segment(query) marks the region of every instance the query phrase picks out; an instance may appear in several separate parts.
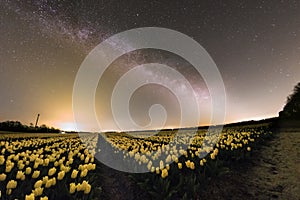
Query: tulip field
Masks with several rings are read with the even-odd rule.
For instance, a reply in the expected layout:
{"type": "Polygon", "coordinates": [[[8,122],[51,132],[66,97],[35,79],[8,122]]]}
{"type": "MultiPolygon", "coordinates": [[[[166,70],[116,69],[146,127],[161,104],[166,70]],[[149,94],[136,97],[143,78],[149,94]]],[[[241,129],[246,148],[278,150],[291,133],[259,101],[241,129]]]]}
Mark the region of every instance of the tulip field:
{"type": "Polygon", "coordinates": [[[1,199],[69,199],[84,198],[88,199],[91,191],[91,182],[90,175],[96,168],[93,155],[85,148],[78,137],[73,135],[43,134],[0,134],[0,141],[1,150],[0,157],[0,185],[1,199]]]}
{"type": "Polygon", "coordinates": [[[215,130],[199,129],[195,135],[186,130],[179,134],[174,130],[162,131],[158,134],[143,138],[134,136],[129,133],[114,133],[88,134],[84,136],[76,134],[52,134],[34,133],[28,134],[0,133],[0,199],[99,199],[105,197],[105,185],[104,179],[100,178],[105,176],[101,170],[101,159],[106,159],[108,163],[115,161],[122,166],[122,171],[133,172],[125,175],[138,188],[145,193],[145,198],[154,199],[192,199],[199,198],[198,194],[204,186],[206,181],[212,178],[221,176],[230,170],[230,166],[246,159],[251,159],[251,152],[273,135],[269,123],[265,124],[225,127],[221,130],[221,134],[214,134],[215,130]]]}

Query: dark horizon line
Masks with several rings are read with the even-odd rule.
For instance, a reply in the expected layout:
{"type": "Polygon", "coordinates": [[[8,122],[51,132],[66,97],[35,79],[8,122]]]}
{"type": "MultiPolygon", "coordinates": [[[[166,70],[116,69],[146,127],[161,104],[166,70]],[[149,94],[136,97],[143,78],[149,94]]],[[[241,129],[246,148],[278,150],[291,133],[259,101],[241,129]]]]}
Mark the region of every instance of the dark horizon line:
{"type": "Polygon", "coordinates": [[[180,128],[178,127],[174,128],[156,129],[135,130],[121,131],[111,130],[103,132],[99,132],[93,131],[94,132],[84,131],[63,131],[67,133],[69,132],[86,133],[125,133],[132,132],[130,133],[147,132],[163,131],[174,130],[179,130],[200,129],[206,129],[210,127],[218,127],[222,126],[224,127],[241,125],[242,124],[249,124],[249,122],[252,122],[253,124],[257,123],[266,122],[270,122],[278,118],[280,116],[272,116],[274,117],[265,118],[257,120],[248,120],[236,122],[229,123],[225,124],[213,125],[197,126],[193,127],[186,127],[180,128]]]}

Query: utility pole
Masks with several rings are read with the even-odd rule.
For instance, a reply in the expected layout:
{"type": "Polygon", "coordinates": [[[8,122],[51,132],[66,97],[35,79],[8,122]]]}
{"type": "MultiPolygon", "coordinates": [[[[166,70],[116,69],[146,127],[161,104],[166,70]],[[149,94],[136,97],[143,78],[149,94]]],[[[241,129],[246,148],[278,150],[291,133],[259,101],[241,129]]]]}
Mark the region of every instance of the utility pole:
{"type": "Polygon", "coordinates": [[[39,118],[40,117],[40,113],[39,115],[38,113],[35,125],[35,127],[37,127],[39,118]]]}

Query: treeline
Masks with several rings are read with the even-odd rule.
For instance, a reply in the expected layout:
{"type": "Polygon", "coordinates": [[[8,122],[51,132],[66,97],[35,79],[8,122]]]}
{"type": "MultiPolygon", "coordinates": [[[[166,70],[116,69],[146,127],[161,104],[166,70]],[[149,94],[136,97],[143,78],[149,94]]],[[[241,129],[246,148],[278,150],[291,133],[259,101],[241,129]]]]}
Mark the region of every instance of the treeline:
{"type": "Polygon", "coordinates": [[[49,127],[43,124],[43,125],[34,127],[33,124],[27,125],[25,125],[18,121],[6,121],[4,122],[0,122],[0,131],[4,131],[19,132],[39,133],[59,133],[60,131],[61,130],[51,127],[49,127]]]}
{"type": "Polygon", "coordinates": [[[279,112],[279,116],[278,125],[280,128],[300,128],[300,81],[294,88],[293,92],[292,94],[288,96],[286,103],[282,111],[279,112]]]}
{"type": "Polygon", "coordinates": [[[286,104],[283,109],[279,114],[279,115],[281,119],[285,119],[300,120],[300,81],[294,88],[294,89],[292,94],[288,96],[286,104]]]}

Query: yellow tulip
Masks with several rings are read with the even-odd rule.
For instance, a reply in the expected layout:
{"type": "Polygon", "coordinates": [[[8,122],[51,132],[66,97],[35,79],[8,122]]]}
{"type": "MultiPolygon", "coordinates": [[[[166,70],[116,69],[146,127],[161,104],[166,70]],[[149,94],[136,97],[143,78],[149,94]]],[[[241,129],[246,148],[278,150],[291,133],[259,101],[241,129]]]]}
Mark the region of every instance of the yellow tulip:
{"type": "Polygon", "coordinates": [[[10,180],[7,184],[6,188],[9,189],[13,189],[17,187],[17,181],[13,180],[10,180]]]}
{"type": "Polygon", "coordinates": [[[38,168],[39,164],[38,162],[35,162],[33,167],[34,169],[38,168]]]}
{"type": "Polygon", "coordinates": [[[61,160],[63,159],[59,160],[58,165],[62,165],[63,164],[63,160],[61,160]]]}
{"type": "Polygon", "coordinates": [[[69,189],[70,194],[71,194],[75,193],[76,189],[76,187],[75,183],[70,183],[70,191],[69,189]]]}
{"type": "Polygon", "coordinates": [[[44,176],[46,177],[43,177],[42,182],[43,180],[43,184],[46,184],[47,183],[49,179],[48,176],[44,176]]]}
{"type": "Polygon", "coordinates": [[[84,159],[84,155],[83,153],[80,157],[80,160],[83,161],[84,159]]]}
{"type": "Polygon", "coordinates": [[[0,157],[0,165],[3,165],[5,161],[5,158],[2,154],[0,157]]]}
{"type": "Polygon", "coordinates": [[[162,178],[164,178],[168,176],[168,170],[167,169],[163,169],[161,175],[162,178]]]}
{"type": "Polygon", "coordinates": [[[73,158],[71,158],[70,160],[69,158],[69,162],[68,160],[69,164],[73,164],[73,158]]]}
{"type": "Polygon", "coordinates": [[[87,168],[90,172],[90,170],[95,170],[96,166],[96,164],[89,163],[87,166],[87,168]]]}
{"type": "Polygon", "coordinates": [[[37,187],[39,188],[35,188],[32,192],[33,192],[35,197],[40,196],[43,194],[43,189],[45,188],[37,187]]]}
{"type": "Polygon", "coordinates": [[[200,166],[203,166],[204,164],[203,160],[200,160],[200,166]]]}
{"type": "Polygon", "coordinates": [[[69,172],[71,168],[68,166],[66,167],[64,167],[63,172],[64,170],[66,174],[67,173],[69,172]]]}
{"type": "Polygon", "coordinates": [[[80,177],[85,177],[87,175],[88,171],[87,169],[84,169],[82,172],[81,170],[80,177]]]}
{"type": "Polygon", "coordinates": [[[89,184],[85,187],[84,192],[84,194],[89,194],[91,190],[91,185],[89,184]]]}
{"type": "Polygon", "coordinates": [[[160,163],[160,167],[159,167],[161,171],[164,167],[164,163],[161,159],[160,163]]]}
{"type": "Polygon", "coordinates": [[[54,176],[51,180],[51,182],[52,186],[56,185],[56,178],[54,176]]]}
{"type": "Polygon", "coordinates": [[[190,169],[194,170],[195,168],[194,162],[190,162],[190,169]]]}
{"type": "Polygon", "coordinates": [[[5,171],[6,173],[10,173],[13,167],[13,165],[6,165],[5,171]]]}
{"type": "Polygon", "coordinates": [[[25,165],[22,163],[21,164],[20,163],[18,167],[20,170],[24,169],[25,165]]]}
{"type": "Polygon", "coordinates": [[[169,170],[170,170],[170,165],[168,164],[166,164],[166,169],[169,170]]]}
{"type": "Polygon", "coordinates": [[[34,184],[34,188],[40,188],[42,186],[43,182],[42,180],[39,180],[34,184]]]}
{"type": "Polygon", "coordinates": [[[45,188],[50,188],[52,185],[52,181],[51,180],[53,179],[48,180],[45,184],[45,188]]]}
{"type": "Polygon", "coordinates": [[[58,178],[58,180],[62,180],[63,179],[65,175],[65,171],[60,171],[58,174],[57,180],[58,178]]]}
{"type": "Polygon", "coordinates": [[[35,200],[35,198],[34,193],[29,194],[31,195],[26,195],[25,198],[25,200],[35,200]]]}
{"type": "Polygon", "coordinates": [[[190,160],[189,160],[185,162],[187,168],[190,168],[190,162],[191,164],[190,160]]]}
{"type": "Polygon", "coordinates": [[[25,169],[25,174],[29,175],[31,173],[31,169],[32,168],[28,167],[25,169]]]}
{"type": "Polygon", "coordinates": [[[40,173],[41,172],[37,170],[33,172],[32,177],[33,179],[34,177],[34,179],[39,177],[40,173]]]}
{"type": "Polygon", "coordinates": [[[178,163],[178,169],[182,169],[182,163],[178,163]]]}
{"type": "Polygon", "coordinates": [[[54,167],[57,167],[59,164],[56,160],[54,163],[54,167]]]}
{"type": "Polygon", "coordinates": [[[53,176],[55,174],[56,170],[56,168],[54,167],[50,169],[49,168],[48,174],[49,176],[53,176]]]}
{"type": "Polygon", "coordinates": [[[92,163],[94,162],[94,158],[93,156],[90,160],[91,164],[92,163]]]}
{"type": "Polygon", "coordinates": [[[154,173],[155,171],[155,167],[153,165],[151,168],[151,172],[154,173]]]}
{"type": "Polygon", "coordinates": [[[160,170],[159,167],[156,167],[155,172],[156,170],[156,174],[160,174],[160,170]]]}
{"type": "Polygon", "coordinates": [[[210,154],[211,159],[214,160],[215,158],[215,154],[211,153],[213,154],[210,154]]]}
{"type": "Polygon", "coordinates": [[[44,161],[43,165],[46,166],[48,166],[50,160],[48,159],[50,158],[46,158],[44,161]]]}
{"type": "Polygon", "coordinates": [[[5,181],[7,176],[7,175],[3,173],[1,174],[0,175],[0,181],[5,181]]]}
{"type": "Polygon", "coordinates": [[[78,171],[75,169],[72,171],[71,178],[75,179],[77,177],[78,171]]]}
{"type": "Polygon", "coordinates": [[[20,171],[19,172],[18,170],[16,177],[16,179],[22,179],[23,177],[24,175],[25,177],[24,172],[20,171]]]}

